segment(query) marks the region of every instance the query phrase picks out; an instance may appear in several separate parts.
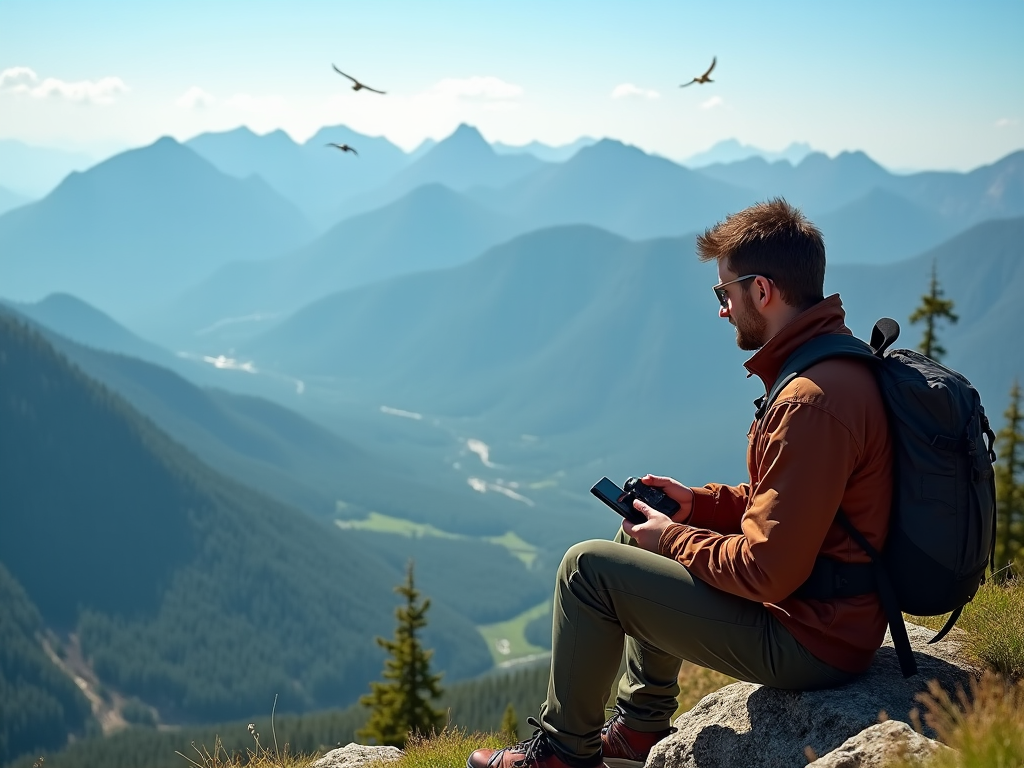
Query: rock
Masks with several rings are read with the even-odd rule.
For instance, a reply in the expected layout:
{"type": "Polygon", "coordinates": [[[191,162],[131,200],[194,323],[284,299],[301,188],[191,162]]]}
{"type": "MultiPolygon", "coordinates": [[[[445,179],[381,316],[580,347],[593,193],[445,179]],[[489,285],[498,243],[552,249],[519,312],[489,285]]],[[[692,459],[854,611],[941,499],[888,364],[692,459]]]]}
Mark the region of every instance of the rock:
{"type": "Polygon", "coordinates": [[[809,763],[808,768],[883,768],[899,757],[912,764],[922,764],[938,752],[953,752],[950,748],[916,732],[906,723],[894,719],[870,727],[848,739],[837,749],[809,763]]]}
{"type": "Polygon", "coordinates": [[[647,768],[765,768],[802,766],[807,763],[805,748],[809,746],[816,755],[826,755],[857,734],[884,719],[909,722],[909,711],[919,706],[913,697],[926,689],[928,680],[935,679],[948,691],[969,687],[969,679],[981,673],[966,660],[960,642],[951,634],[937,645],[927,645],[934,632],[908,623],[907,628],[918,665],[918,675],[904,680],[889,636],[877,653],[872,667],[856,681],[837,689],[802,692],[785,691],[748,683],[735,683],[703,698],[695,707],[675,720],[676,732],[655,746],[647,762],[647,768]]]}
{"type": "Polygon", "coordinates": [[[404,751],[392,746],[367,746],[354,743],[350,743],[344,747],[332,750],[313,763],[309,768],[360,768],[376,762],[394,762],[402,757],[404,751]]]}

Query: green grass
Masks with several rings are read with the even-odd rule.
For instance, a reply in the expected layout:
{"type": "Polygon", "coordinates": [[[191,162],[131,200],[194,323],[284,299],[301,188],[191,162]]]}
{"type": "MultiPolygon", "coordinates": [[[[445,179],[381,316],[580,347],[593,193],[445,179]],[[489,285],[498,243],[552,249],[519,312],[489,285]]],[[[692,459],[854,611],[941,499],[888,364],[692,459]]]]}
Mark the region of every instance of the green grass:
{"type": "Polygon", "coordinates": [[[488,748],[499,749],[509,745],[508,735],[489,733],[479,733],[469,734],[457,729],[446,729],[440,733],[427,738],[412,737],[408,743],[401,758],[393,762],[380,761],[370,764],[367,768],[456,768],[460,768],[465,765],[470,753],[479,748],[488,748]]]}
{"type": "MultiPolygon", "coordinates": [[[[434,537],[455,540],[469,540],[473,537],[448,532],[428,524],[416,523],[405,519],[388,516],[371,510],[365,520],[335,520],[335,524],[341,529],[366,531],[404,536],[410,538],[434,537]]],[[[498,536],[480,537],[481,540],[506,548],[512,555],[524,563],[527,568],[531,568],[538,554],[538,548],[525,541],[514,532],[510,531],[498,536]]]]}
{"type": "MultiPolygon", "coordinates": [[[[888,763],[888,768],[1016,768],[1024,765],[1024,680],[1013,684],[989,671],[981,680],[973,683],[969,692],[960,691],[953,698],[934,681],[930,682],[928,693],[917,696],[924,708],[924,722],[935,730],[938,740],[956,751],[937,754],[923,764],[898,758],[888,763]]],[[[916,716],[915,730],[922,731],[920,716],[916,716]]]]}
{"type": "Polygon", "coordinates": [[[350,529],[406,536],[410,538],[433,537],[452,539],[462,539],[467,537],[447,532],[428,524],[422,524],[399,518],[392,517],[376,512],[371,511],[365,520],[336,520],[335,524],[342,529],[350,529]]]}
{"type": "Polygon", "coordinates": [[[545,601],[509,620],[493,624],[478,626],[480,633],[486,641],[496,665],[500,666],[533,656],[541,656],[549,653],[548,649],[533,645],[525,639],[525,626],[535,618],[546,615],[549,608],[549,601],[545,601]],[[499,649],[499,641],[507,641],[509,653],[502,653],[499,649]]]}
{"type": "MultiPolygon", "coordinates": [[[[1024,678],[1024,579],[1016,578],[999,585],[990,580],[983,584],[973,600],[966,606],[957,626],[966,632],[965,645],[973,657],[987,668],[1015,680],[1024,678]]],[[[924,617],[906,616],[909,621],[938,630],[944,624],[946,617],[924,617]]]]}
{"type": "Polygon", "coordinates": [[[531,568],[537,557],[538,553],[538,548],[522,539],[515,533],[510,531],[500,536],[494,537],[486,537],[485,540],[493,544],[504,547],[514,556],[521,560],[527,568],[531,568]]]}

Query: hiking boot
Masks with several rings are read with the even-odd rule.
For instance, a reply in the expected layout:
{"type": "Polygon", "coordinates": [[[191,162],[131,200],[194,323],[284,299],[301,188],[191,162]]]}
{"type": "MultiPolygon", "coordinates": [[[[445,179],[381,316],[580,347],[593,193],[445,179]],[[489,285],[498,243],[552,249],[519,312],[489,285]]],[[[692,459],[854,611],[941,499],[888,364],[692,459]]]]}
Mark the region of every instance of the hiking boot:
{"type": "Polygon", "coordinates": [[[530,717],[527,722],[537,728],[531,738],[506,748],[497,750],[489,749],[478,749],[471,754],[467,761],[467,768],[598,768],[602,765],[600,755],[595,756],[593,761],[571,765],[560,758],[551,746],[550,738],[536,719],[530,717]]]}
{"type": "Polygon", "coordinates": [[[608,768],[643,768],[652,747],[658,742],[677,730],[673,727],[655,732],[640,732],[625,725],[623,709],[616,707],[615,711],[602,728],[601,734],[603,761],[608,768]]]}

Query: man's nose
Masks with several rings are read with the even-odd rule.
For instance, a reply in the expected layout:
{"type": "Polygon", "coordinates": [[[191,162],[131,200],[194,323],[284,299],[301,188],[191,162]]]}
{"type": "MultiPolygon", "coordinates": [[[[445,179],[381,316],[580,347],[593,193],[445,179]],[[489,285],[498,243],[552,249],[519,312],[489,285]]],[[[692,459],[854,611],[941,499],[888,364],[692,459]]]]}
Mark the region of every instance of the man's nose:
{"type": "Polygon", "coordinates": [[[719,316],[722,318],[726,318],[730,317],[731,312],[729,306],[721,306],[719,310],[719,316]]]}

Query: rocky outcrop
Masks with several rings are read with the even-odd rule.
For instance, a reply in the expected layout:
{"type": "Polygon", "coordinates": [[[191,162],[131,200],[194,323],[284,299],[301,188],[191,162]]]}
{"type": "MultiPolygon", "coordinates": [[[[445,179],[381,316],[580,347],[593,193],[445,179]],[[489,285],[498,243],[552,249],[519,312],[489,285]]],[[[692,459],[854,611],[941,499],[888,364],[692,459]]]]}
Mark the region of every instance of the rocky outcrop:
{"type": "Polygon", "coordinates": [[[838,748],[810,763],[807,768],[885,768],[898,758],[910,764],[922,764],[938,752],[952,752],[950,748],[915,731],[904,722],[891,720],[867,728],[849,739],[838,748]]]}
{"type": "Polygon", "coordinates": [[[403,754],[402,750],[392,746],[367,746],[354,743],[350,743],[344,747],[332,750],[313,763],[309,768],[362,768],[373,763],[390,762],[398,760],[403,754]]]}
{"type": "Polygon", "coordinates": [[[674,724],[678,731],[655,746],[647,762],[647,768],[789,768],[806,765],[809,746],[814,755],[825,756],[841,747],[847,740],[885,719],[910,723],[910,711],[919,706],[913,697],[926,689],[928,680],[936,679],[947,690],[968,689],[970,677],[980,674],[966,659],[960,644],[952,635],[936,645],[926,645],[934,633],[928,629],[907,624],[919,671],[916,676],[904,680],[889,636],[877,654],[871,669],[856,681],[841,688],[820,691],[790,692],[748,683],[736,683],[704,697],[693,709],[679,716],[674,724]]]}

